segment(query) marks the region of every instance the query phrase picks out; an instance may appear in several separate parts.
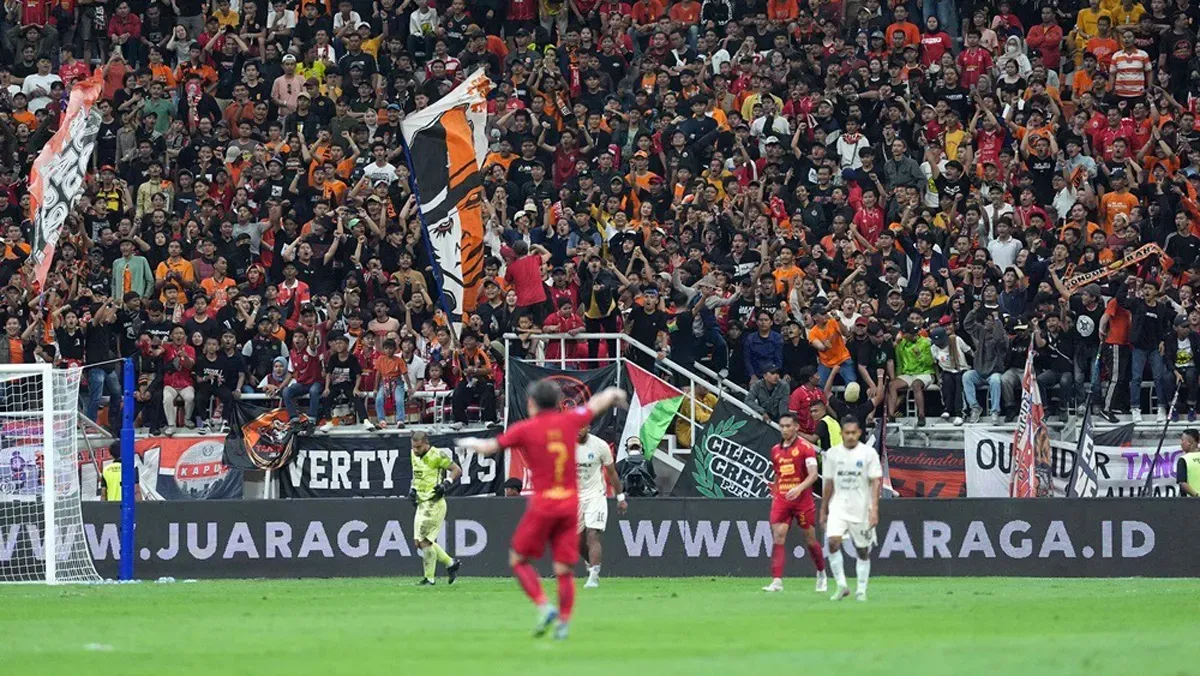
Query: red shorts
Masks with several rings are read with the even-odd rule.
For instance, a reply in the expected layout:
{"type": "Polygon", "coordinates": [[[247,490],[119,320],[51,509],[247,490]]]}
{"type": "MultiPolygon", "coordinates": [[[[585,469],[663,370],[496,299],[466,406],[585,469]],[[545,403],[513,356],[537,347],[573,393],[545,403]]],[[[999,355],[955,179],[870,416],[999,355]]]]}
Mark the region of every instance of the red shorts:
{"type": "Polygon", "coordinates": [[[529,559],[538,559],[542,557],[548,544],[551,549],[552,561],[573,566],[579,559],[578,506],[577,500],[563,500],[552,503],[531,503],[518,524],[511,540],[511,548],[518,554],[529,559]]]}
{"type": "Polygon", "coordinates": [[[791,502],[777,498],[773,498],[770,511],[769,523],[774,524],[780,523],[791,524],[794,519],[798,524],[799,528],[804,529],[815,527],[816,523],[816,517],[814,503],[810,500],[800,500],[791,502]]]}

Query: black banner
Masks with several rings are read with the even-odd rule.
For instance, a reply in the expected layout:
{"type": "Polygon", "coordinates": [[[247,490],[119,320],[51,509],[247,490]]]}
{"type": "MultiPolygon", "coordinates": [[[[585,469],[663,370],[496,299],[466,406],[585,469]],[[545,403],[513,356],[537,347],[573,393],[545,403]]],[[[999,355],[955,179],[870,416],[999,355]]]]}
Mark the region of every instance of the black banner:
{"type": "MultiPolygon", "coordinates": [[[[617,364],[612,364],[598,369],[584,370],[570,370],[542,367],[512,359],[508,372],[508,377],[505,387],[509,424],[528,418],[526,395],[529,386],[540,379],[547,378],[559,383],[564,395],[564,407],[584,404],[597,392],[617,383],[617,364]]],[[[614,415],[610,412],[593,422],[592,429],[594,433],[609,427],[614,415]]],[[[613,435],[600,435],[611,441],[613,435]]]]}
{"type": "MultiPolygon", "coordinates": [[[[1200,539],[1181,534],[1180,525],[1200,521],[1200,501],[1156,499],[1135,500],[1098,498],[1087,500],[892,500],[882,504],[877,546],[872,553],[879,594],[886,594],[886,575],[916,576],[1193,577],[1200,574],[1200,539]]],[[[418,575],[422,564],[411,544],[413,508],[405,499],[374,500],[224,501],[139,503],[137,510],[136,576],[142,578],[304,577],[418,575]]],[[[604,538],[604,573],[616,576],[769,576],[771,547],[767,500],[632,499],[627,516],[610,519],[604,538]]],[[[448,552],[467,559],[471,576],[508,576],[507,549],[513,528],[525,507],[522,499],[451,499],[443,539],[448,552]]],[[[62,533],[65,539],[84,537],[103,576],[114,577],[119,546],[119,505],[84,502],[85,528],[62,533]]],[[[16,551],[29,551],[29,538],[39,538],[37,524],[0,524],[0,572],[16,551]]],[[[789,558],[806,556],[798,533],[789,538],[789,558]]],[[[800,563],[797,574],[807,574],[807,562],[800,563]]]]}
{"type": "MultiPolygon", "coordinates": [[[[385,497],[406,495],[412,482],[411,434],[381,434],[348,436],[320,435],[299,437],[298,450],[292,462],[279,475],[281,498],[385,497]]],[[[462,476],[448,494],[454,496],[498,495],[502,492],[504,460],[503,453],[488,457],[460,453],[454,449],[456,439],[463,436],[488,436],[487,431],[450,434],[429,434],[429,442],[435,447],[449,449],[463,471],[462,476]]]]}
{"type": "Polygon", "coordinates": [[[295,451],[298,430],[283,408],[267,409],[237,399],[228,415],[230,431],[225,440],[224,463],[230,467],[253,470],[277,470],[285,465],[295,451]]]}
{"type": "Polygon", "coordinates": [[[673,492],[680,496],[701,496],[711,498],[762,498],[770,495],[770,485],[775,479],[769,455],[770,449],[781,441],[781,433],[760,419],[751,417],[725,399],[716,405],[708,422],[698,434],[688,461],[673,492]]]}

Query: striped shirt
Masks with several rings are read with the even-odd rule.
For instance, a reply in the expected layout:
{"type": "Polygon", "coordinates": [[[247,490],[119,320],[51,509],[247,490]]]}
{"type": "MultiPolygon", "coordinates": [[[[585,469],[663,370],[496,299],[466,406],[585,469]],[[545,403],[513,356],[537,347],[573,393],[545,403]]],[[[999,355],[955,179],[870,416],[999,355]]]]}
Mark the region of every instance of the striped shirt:
{"type": "Polygon", "coordinates": [[[1137,97],[1145,95],[1146,85],[1146,74],[1152,70],[1151,61],[1146,52],[1139,49],[1121,50],[1113,54],[1111,58],[1110,72],[1112,76],[1114,93],[1119,97],[1137,97]]]}

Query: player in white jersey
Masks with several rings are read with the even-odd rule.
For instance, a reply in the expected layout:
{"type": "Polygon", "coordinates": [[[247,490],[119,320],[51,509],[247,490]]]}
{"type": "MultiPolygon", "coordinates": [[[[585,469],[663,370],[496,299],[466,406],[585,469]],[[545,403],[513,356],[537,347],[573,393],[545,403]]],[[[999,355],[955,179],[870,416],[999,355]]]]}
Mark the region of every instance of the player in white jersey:
{"type": "Polygon", "coordinates": [[[875,526],[878,522],[878,508],[882,469],[878,454],[871,446],[860,442],[862,431],[860,422],[852,416],[846,416],[841,421],[842,443],[829,449],[824,456],[823,477],[824,486],[820,520],[826,534],[830,553],[828,562],[838,586],[831,600],[840,600],[848,596],[849,592],[843,567],[842,540],[850,537],[857,554],[857,600],[865,602],[870,569],[870,549],[876,542],[875,526]]]}
{"type": "Polygon", "coordinates": [[[586,427],[581,429],[577,440],[576,457],[578,477],[580,551],[589,573],[585,588],[597,588],[600,573],[602,548],[601,539],[606,526],[608,511],[605,479],[616,489],[619,512],[624,515],[627,505],[620,480],[616,472],[612,453],[606,441],[590,433],[586,427]]]}

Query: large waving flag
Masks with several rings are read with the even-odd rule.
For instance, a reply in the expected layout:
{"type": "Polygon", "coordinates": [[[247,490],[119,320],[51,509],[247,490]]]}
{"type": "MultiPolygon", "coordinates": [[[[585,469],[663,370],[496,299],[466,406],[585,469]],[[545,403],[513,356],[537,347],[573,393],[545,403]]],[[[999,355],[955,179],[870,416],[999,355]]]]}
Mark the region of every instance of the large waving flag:
{"type": "Polygon", "coordinates": [[[454,321],[465,321],[463,313],[475,310],[483,278],[484,189],[481,170],[488,151],[486,103],[491,81],[479,70],[436,103],[406,118],[400,126],[408,152],[407,159],[415,184],[421,218],[429,251],[435,260],[434,273],[440,297],[437,301],[454,321]]]}
{"type": "Polygon", "coordinates": [[[62,116],[57,130],[34,161],[29,181],[30,203],[30,219],[32,223],[31,255],[35,264],[35,280],[40,291],[44,291],[45,282],[65,220],[83,193],[85,178],[101,123],[101,115],[94,105],[100,96],[103,84],[98,74],[73,84],[66,111],[62,116]]]}
{"type": "Polygon", "coordinates": [[[1013,461],[1011,496],[1021,498],[1050,496],[1052,491],[1051,464],[1051,454],[1048,431],[1044,419],[1044,410],[1033,367],[1034,342],[1031,336],[1022,382],[1022,401],[1017,426],[1014,434],[1012,455],[1013,461]]]}
{"type": "Polygon", "coordinates": [[[652,456],[679,410],[684,393],[632,362],[626,362],[626,372],[632,393],[624,429],[621,435],[617,454],[621,456],[625,455],[626,440],[632,437],[638,437],[641,441],[646,457],[652,456]]]}

